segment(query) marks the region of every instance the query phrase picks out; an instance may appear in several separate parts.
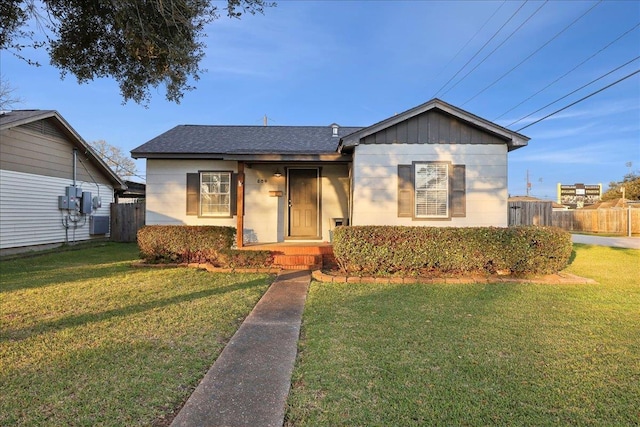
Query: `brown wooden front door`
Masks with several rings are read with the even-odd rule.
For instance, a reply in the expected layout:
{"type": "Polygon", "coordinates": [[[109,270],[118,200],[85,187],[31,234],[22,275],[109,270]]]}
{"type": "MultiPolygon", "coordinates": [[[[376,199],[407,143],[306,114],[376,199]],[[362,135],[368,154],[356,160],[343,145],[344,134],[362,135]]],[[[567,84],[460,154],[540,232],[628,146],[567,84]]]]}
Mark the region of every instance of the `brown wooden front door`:
{"type": "Polygon", "coordinates": [[[304,237],[311,238],[316,238],[319,236],[318,227],[318,213],[319,209],[318,184],[318,169],[289,169],[288,173],[289,191],[289,210],[288,215],[289,221],[289,236],[300,238],[304,237]]]}

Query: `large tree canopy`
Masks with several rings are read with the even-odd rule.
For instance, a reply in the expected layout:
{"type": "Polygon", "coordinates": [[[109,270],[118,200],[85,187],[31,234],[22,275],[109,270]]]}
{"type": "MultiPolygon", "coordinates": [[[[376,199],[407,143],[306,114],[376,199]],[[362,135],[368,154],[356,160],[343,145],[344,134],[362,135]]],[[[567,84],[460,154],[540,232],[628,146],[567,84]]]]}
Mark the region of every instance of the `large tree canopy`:
{"type": "Polygon", "coordinates": [[[622,181],[616,182],[612,182],[609,184],[609,188],[602,196],[602,200],[610,200],[622,197],[621,187],[625,187],[625,198],[629,200],[640,200],[640,174],[637,172],[630,172],[625,175],[622,181]]]}
{"type": "MultiPolygon", "coordinates": [[[[204,54],[203,32],[205,25],[219,17],[220,9],[212,0],[40,0],[1,0],[0,5],[0,49],[6,49],[33,64],[20,53],[25,47],[47,47],[52,64],[60,69],[63,75],[70,73],[77,77],[79,83],[85,83],[99,77],[112,77],[118,82],[124,102],[132,100],[138,103],[148,103],[151,87],[166,86],[166,99],[179,103],[185,92],[194,88],[188,84],[190,79],[199,80],[199,64],[204,54]],[[34,19],[47,29],[46,40],[38,40],[35,32],[24,29],[30,19],[34,19]]],[[[246,13],[263,13],[264,9],[275,5],[267,0],[226,0],[222,9],[230,18],[239,18],[246,13]]]]}

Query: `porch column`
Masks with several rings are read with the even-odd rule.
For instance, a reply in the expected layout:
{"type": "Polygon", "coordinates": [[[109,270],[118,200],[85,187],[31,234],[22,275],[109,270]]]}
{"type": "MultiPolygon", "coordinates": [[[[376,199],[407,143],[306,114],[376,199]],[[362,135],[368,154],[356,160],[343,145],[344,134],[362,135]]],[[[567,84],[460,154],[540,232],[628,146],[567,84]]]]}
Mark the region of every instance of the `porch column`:
{"type": "Polygon", "coordinates": [[[237,221],[236,244],[237,248],[243,248],[243,239],[244,217],[244,183],[245,179],[244,170],[244,162],[238,160],[238,167],[237,208],[237,221]]]}

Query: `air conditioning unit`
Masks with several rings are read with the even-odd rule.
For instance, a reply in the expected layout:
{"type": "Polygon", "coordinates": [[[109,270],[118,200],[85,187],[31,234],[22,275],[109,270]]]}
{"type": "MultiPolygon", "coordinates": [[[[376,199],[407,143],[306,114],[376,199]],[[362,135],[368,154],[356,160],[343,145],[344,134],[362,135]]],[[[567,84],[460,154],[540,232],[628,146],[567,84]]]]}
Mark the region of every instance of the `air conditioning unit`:
{"type": "Polygon", "coordinates": [[[90,235],[103,235],[109,233],[110,221],[110,216],[91,216],[90,219],[90,235]]]}

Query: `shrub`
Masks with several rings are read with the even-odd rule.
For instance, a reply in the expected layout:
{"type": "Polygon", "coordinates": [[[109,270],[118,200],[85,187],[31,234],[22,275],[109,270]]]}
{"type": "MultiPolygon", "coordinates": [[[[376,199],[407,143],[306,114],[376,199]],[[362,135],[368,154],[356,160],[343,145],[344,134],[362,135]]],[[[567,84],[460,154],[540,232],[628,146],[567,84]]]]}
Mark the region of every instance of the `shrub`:
{"type": "Polygon", "coordinates": [[[384,275],[398,273],[407,274],[475,272],[494,273],[505,269],[514,274],[541,274],[557,272],[567,265],[572,250],[571,235],[559,228],[530,226],[506,228],[485,227],[455,228],[451,227],[360,226],[335,228],[333,249],[338,266],[348,274],[371,275],[384,275]]]}
{"type": "Polygon", "coordinates": [[[268,267],[273,264],[273,255],[271,251],[265,250],[247,250],[225,249],[220,252],[218,260],[220,265],[222,266],[234,268],[257,268],[268,267]]]}
{"type": "Polygon", "coordinates": [[[209,226],[174,226],[152,225],[143,227],[138,231],[137,238],[141,256],[147,262],[203,263],[208,262],[215,263],[221,251],[230,248],[234,241],[235,229],[231,227],[209,226]]]}
{"type": "Polygon", "coordinates": [[[220,267],[240,268],[244,267],[255,268],[272,266],[273,256],[270,251],[246,251],[230,249],[234,242],[235,229],[231,227],[209,226],[166,226],[154,225],[144,227],[138,231],[138,244],[141,256],[145,261],[155,263],[208,263],[220,267]]]}

